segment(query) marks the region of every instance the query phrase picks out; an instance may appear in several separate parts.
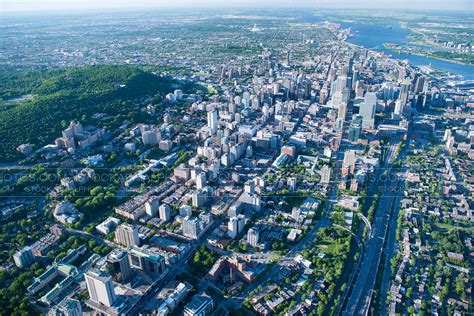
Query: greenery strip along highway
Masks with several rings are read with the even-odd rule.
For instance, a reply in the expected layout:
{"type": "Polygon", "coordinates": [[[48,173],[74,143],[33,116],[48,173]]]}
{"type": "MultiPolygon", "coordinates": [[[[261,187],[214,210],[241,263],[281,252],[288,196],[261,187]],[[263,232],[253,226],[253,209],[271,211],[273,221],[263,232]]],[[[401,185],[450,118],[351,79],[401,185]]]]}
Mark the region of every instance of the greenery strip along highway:
{"type": "Polygon", "coordinates": [[[396,148],[397,144],[396,140],[391,139],[386,155],[386,159],[383,167],[388,171],[383,182],[383,191],[379,200],[372,227],[371,233],[367,237],[366,245],[362,254],[362,262],[353,285],[348,301],[343,313],[345,315],[365,315],[369,310],[371,298],[381,256],[383,243],[386,233],[395,195],[393,190],[398,188],[398,181],[392,172],[392,164],[396,157],[397,152],[396,148]]]}

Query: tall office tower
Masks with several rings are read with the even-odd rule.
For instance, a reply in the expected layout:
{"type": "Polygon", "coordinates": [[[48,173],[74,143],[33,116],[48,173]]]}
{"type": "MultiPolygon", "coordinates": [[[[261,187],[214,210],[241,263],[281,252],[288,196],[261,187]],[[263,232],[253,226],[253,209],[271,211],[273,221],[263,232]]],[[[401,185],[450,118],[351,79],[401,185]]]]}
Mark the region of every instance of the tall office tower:
{"type": "Polygon", "coordinates": [[[338,76],[338,78],[332,83],[331,88],[332,102],[333,106],[338,106],[338,104],[343,103],[348,103],[350,96],[350,92],[348,88],[348,77],[344,76],[338,76]]]}
{"type": "Polygon", "coordinates": [[[82,311],[81,304],[78,300],[70,298],[66,297],[68,298],[63,299],[60,303],[49,310],[48,315],[49,316],[81,316],[83,315],[82,311]]]}
{"type": "Polygon", "coordinates": [[[444,141],[446,141],[451,137],[452,133],[451,129],[446,129],[444,133],[443,140],[444,141]]]}
{"type": "Polygon", "coordinates": [[[348,107],[346,103],[340,103],[338,111],[338,119],[342,119],[340,120],[344,121],[347,114],[347,107],[348,107]]]}
{"type": "Polygon", "coordinates": [[[126,246],[139,246],[140,242],[137,228],[127,223],[123,223],[117,227],[115,234],[115,238],[116,242],[126,246]]]}
{"type": "Polygon", "coordinates": [[[259,237],[259,232],[257,229],[251,228],[250,228],[247,233],[247,240],[248,244],[254,247],[256,247],[258,243],[259,237]]]}
{"type": "Polygon", "coordinates": [[[328,75],[328,80],[326,80],[330,82],[334,81],[334,80],[336,76],[336,69],[333,67],[331,67],[331,68],[328,75]]]}
{"type": "Polygon", "coordinates": [[[113,284],[112,277],[106,273],[100,270],[96,269],[90,269],[84,274],[85,278],[87,287],[89,294],[90,300],[108,307],[112,307],[116,299],[113,284]]]}
{"type": "Polygon", "coordinates": [[[399,116],[400,116],[403,111],[404,106],[403,108],[402,102],[401,100],[397,100],[395,103],[394,115],[398,117],[399,116]]]}
{"type": "Polygon", "coordinates": [[[228,107],[228,111],[233,114],[237,112],[237,106],[233,101],[233,100],[229,103],[228,107]]]}
{"type": "Polygon", "coordinates": [[[14,254],[13,257],[16,266],[22,268],[27,267],[33,263],[35,259],[32,251],[31,247],[27,246],[22,249],[14,254]]]}
{"type": "Polygon", "coordinates": [[[120,282],[126,282],[131,275],[131,270],[127,252],[117,248],[107,255],[107,272],[113,277],[115,281],[120,282]]]}
{"type": "Polygon", "coordinates": [[[363,120],[362,116],[361,116],[357,114],[353,114],[351,122],[352,123],[361,125],[363,120]]]}
{"type": "Polygon", "coordinates": [[[343,76],[347,76],[349,72],[349,68],[348,65],[343,65],[341,68],[341,75],[343,76]]]}
{"type": "Polygon", "coordinates": [[[348,139],[353,142],[357,141],[360,137],[362,127],[362,123],[363,119],[361,115],[354,114],[352,118],[352,120],[349,127],[348,135],[348,139]]]}
{"type": "Polygon", "coordinates": [[[364,96],[365,88],[364,82],[360,80],[359,79],[356,83],[355,90],[355,94],[357,98],[362,98],[364,96]]]}
{"type": "Polygon", "coordinates": [[[145,204],[145,210],[147,215],[151,217],[156,217],[158,212],[159,204],[160,206],[159,199],[160,198],[152,196],[145,204]]]}
{"type": "Polygon", "coordinates": [[[324,105],[325,103],[326,105],[327,94],[327,90],[321,90],[320,92],[319,103],[324,105]]]}
{"type": "Polygon", "coordinates": [[[414,87],[414,92],[415,94],[423,92],[425,83],[425,77],[423,76],[419,76],[416,81],[415,88],[414,87]]]}
{"type": "Polygon", "coordinates": [[[399,99],[401,102],[401,106],[403,107],[407,104],[409,91],[409,84],[407,83],[402,83],[400,87],[399,99]]]}
{"type": "MultiPolygon", "coordinates": [[[[426,93],[423,97],[422,103],[422,107],[427,107],[425,106],[429,105],[430,96],[427,94],[426,93]]],[[[425,87],[426,89],[427,87],[427,81],[425,81],[425,87]]],[[[425,93],[425,88],[424,90],[425,93]]]]}
{"type": "Polygon", "coordinates": [[[362,126],[361,122],[360,124],[359,124],[353,121],[351,121],[348,131],[348,137],[349,141],[354,142],[358,141],[358,140],[360,137],[362,126]]]}
{"type": "Polygon", "coordinates": [[[208,127],[212,135],[213,135],[217,132],[218,126],[218,115],[217,110],[214,110],[207,113],[207,119],[208,127]]]}
{"type": "Polygon", "coordinates": [[[238,232],[238,221],[237,217],[232,217],[229,219],[228,226],[228,235],[230,238],[234,238],[237,236],[238,232]]]}
{"type": "Polygon", "coordinates": [[[200,172],[196,177],[196,188],[199,190],[203,189],[206,185],[206,174],[204,172],[200,172]]]}
{"type": "Polygon", "coordinates": [[[338,76],[335,82],[334,89],[335,87],[335,92],[342,92],[344,88],[347,88],[348,78],[347,76],[338,76]]]}
{"type": "Polygon", "coordinates": [[[171,208],[166,204],[161,204],[159,208],[159,218],[167,222],[168,221],[171,219],[171,208]]]}
{"type": "Polygon", "coordinates": [[[376,105],[377,98],[376,93],[372,92],[367,92],[365,96],[364,101],[360,106],[359,114],[363,117],[362,126],[364,128],[374,129],[374,121],[376,105]]]}
{"type": "Polygon", "coordinates": [[[348,133],[348,137],[349,141],[354,142],[358,141],[360,137],[362,125],[356,124],[351,123],[351,124],[349,127],[348,133]]]}
{"type": "Polygon", "coordinates": [[[363,58],[366,59],[368,56],[368,50],[366,49],[364,49],[362,53],[363,58]]]}
{"type": "Polygon", "coordinates": [[[334,130],[337,132],[342,133],[344,129],[344,120],[340,118],[337,118],[334,125],[334,130]]]}
{"type": "Polygon", "coordinates": [[[406,80],[411,83],[412,87],[413,87],[413,91],[415,91],[416,83],[417,83],[419,78],[422,76],[421,73],[415,73],[413,77],[413,78],[408,77],[406,80]]]}
{"type": "Polygon", "coordinates": [[[352,84],[352,89],[355,89],[356,88],[356,84],[358,80],[358,71],[356,70],[354,70],[352,75],[352,79],[351,86],[352,84]]]}
{"type": "Polygon", "coordinates": [[[389,100],[394,100],[395,98],[395,94],[397,90],[397,84],[392,82],[384,82],[382,85],[382,90],[381,88],[382,94],[382,99],[386,101],[389,100]]]}

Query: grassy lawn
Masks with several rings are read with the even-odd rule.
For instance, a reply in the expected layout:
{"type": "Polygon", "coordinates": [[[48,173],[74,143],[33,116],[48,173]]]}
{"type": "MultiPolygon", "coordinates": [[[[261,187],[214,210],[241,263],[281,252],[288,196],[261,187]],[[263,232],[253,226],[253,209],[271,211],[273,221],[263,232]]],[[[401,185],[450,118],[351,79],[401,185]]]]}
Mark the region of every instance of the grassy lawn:
{"type": "Polygon", "coordinates": [[[474,234],[474,226],[473,226],[469,224],[467,225],[463,223],[459,223],[457,226],[451,225],[453,224],[439,223],[435,223],[435,225],[437,229],[440,233],[448,233],[452,230],[455,229],[459,229],[472,234],[473,232],[474,234]]]}

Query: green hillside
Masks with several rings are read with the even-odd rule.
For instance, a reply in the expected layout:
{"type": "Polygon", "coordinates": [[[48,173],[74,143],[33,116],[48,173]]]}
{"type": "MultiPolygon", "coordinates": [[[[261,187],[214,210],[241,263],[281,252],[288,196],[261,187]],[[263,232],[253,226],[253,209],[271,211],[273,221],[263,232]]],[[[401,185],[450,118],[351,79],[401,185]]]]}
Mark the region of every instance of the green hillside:
{"type": "Polygon", "coordinates": [[[141,115],[140,111],[129,101],[144,96],[153,96],[166,94],[176,88],[176,82],[158,77],[140,67],[123,65],[124,66],[91,66],[78,68],[46,70],[18,70],[10,68],[4,68],[0,70],[0,98],[2,98],[0,109],[0,161],[9,161],[20,158],[15,149],[19,144],[26,143],[34,144],[36,148],[51,142],[60,135],[65,121],[88,119],[92,113],[103,112],[110,116],[109,125],[103,127],[113,127],[119,124],[125,118],[133,121],[134,115],[141,115]],[[32,98],[20,101],[11,101],[12,97],[33,94],[32,98]]]}

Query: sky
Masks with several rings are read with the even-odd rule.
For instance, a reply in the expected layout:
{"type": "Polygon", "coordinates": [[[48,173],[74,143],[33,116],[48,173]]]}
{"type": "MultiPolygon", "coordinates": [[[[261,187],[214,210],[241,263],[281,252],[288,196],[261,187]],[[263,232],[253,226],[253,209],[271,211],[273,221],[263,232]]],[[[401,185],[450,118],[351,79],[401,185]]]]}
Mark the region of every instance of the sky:
{"type": "Polygon", "coordinates": [[[300,7],[311,8],[371,8],[386,9],[390,8],[411,9],[452,10],[470,10],[472,13],[474,9],[474,0],[171,0],[72,0],[0,0],[0,11],[5,12],[28,11],[39,11],[89,9],[165,8],[189,8],[193,7],[206,8],[263,8],[267,7],[274,8],[282,7],[287,8],[296,8],[300,7]]]}

